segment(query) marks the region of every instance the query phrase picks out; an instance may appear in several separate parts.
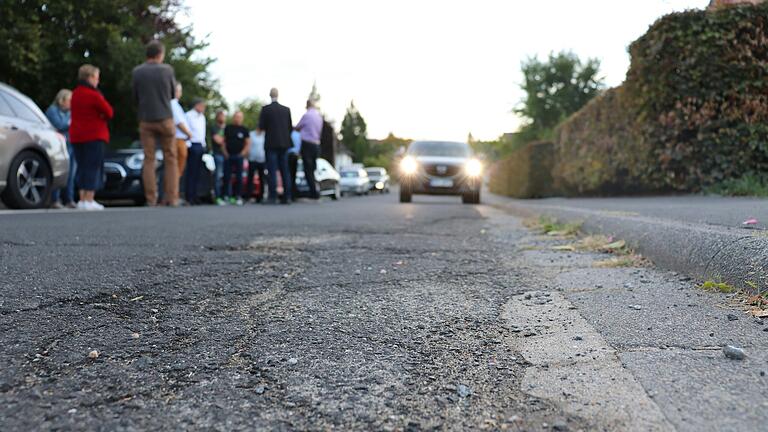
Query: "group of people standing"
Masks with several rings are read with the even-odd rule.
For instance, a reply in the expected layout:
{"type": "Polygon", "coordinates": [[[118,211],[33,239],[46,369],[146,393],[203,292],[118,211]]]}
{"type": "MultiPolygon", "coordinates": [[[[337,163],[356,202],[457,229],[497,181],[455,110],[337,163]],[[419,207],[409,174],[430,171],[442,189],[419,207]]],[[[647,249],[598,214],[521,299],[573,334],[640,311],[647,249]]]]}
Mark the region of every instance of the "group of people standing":
{"type": "Polygon", "coordinates": [[[59,91],[53,103],[46,111],[46,115],[57,130],[65,136],[70,157],[70,168],[68,181],[65,189],[53,193],[54,207],[67,207],[85,210],[103,210],[103,206],[95,201],[95,193],[102,186],[104,146],[109,140],[109,131],[107,123],[114,115],[113,109],[98,89],[101,74],[97,67],[87,64],[80,67],[78,73],[78,83],[73,92],[65,89],[59,91]],[[75,189],[77,185],[79,198],[75,205],[75,189]]]}
{"type": "Polygon", "coordinates": [[[248,161],[247,187],[244,196],[252,198],[254,185],[251,179],[257,174],[263,190],[260,195],[264,194],[264,185],[268,185],[268,195],[264,202],[268,204],[275,204],[278,200],[283,204],[288,204],[296,198],[296,170],[299,154],[302,159],[310,197],[315,199],[319,198],[314,174],[319,156],[323,119],[311,100],[307,101],[307,111],[295,127],[293,124],[290,109],[278,103],[279,91],[274,87],[270,92],[271,103],[262,108],[256,130],[250,132],[244,125],[244,114],[239,111],[232,116],[232,120],[228,125],[226,112],[218,110],[211,132],[213,152],[216,163],[215,190],[217,204],[222,205],[229,204],[240,205],[244,203],[241,181],[231,181],[232,175],[236,179],[240,179],[243,173],[244,160],[248,161]],[[278,172],[283,186],[283,194],[278,197],[278,172]]]}
{"type": "MultiPolygon", "coordinates": [[[[193,100],[191,109],[185,112],[179,103],[184,88],[176,81],[173,67],[164,63],[165,47],[158,41],[151,41],[146,47],[146,61],[132,71],[132,90],[137,109],[140,139],[143,151],[142,179],[147,206],[177,206],[198,204],[198,186],[201,173],[202,157],[209,148],[207,141],[206,101],[198,97],[193,100]],[[163,155],[163,190],[159,192],[156,174],[156,153],[158,146],[163,155]],[[181,175],[185,178],[185,202],[179,197],[181,175]]],[[[228,124],[226,112],[219,111],[210,130],[210,145],[216,164],[215,193],[218,204],[243,204],[241,179],[244,161],[248,160],[249,179],[258,173],[262,190],[266,182],[269,191],[265,202],[272,205],[278,202],[278,171],[282,177],[283,193],[279,198],[281,203],[288,204],[295,198],[295,172],[299,154],[302,159],[311,198],[319,198],[314,173],[319,155],[323,118],[312,102],[307,101],[307,111],[297,125],[293,126],[290,109],[278,103],[279,91],[274,88],[269,92],[272,102],[262,108],[256,131],[249,131],[244,125],[243,112],[236,112],[228,124]]],[[[73,91],[61,90],[46,113],[54,127],[66,137],[71,160],[70,175],[66,188],[53,192],[54,207],[66,207],[87,210],[103,210],[103,206],[94,200],[96,191],[101,188],[103,180],[104,149],[110,140],[108,124],[115,112],[99,90],[100,72],[97,67],[87,64],[79,68],[77,85],[73,91]],[[79,198],[75,204],[75,186],[79,189],[79,198]]],[[[249,181],[247,193],[252,196],[253,182],[249,181]]]]}

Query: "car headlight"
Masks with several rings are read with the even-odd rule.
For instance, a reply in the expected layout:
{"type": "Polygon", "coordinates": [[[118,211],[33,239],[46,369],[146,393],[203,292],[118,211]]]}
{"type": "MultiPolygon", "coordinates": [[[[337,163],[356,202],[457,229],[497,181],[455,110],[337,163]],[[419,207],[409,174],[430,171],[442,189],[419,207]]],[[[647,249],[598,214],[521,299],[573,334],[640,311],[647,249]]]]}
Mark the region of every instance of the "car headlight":
{"type": "Polygon", "coordinates": [[[408,175],[412,175],[416,173],[418,169],[418,162],[412,156],[407,156],[401,161],[400,166],[402,173],[408,175]]]}
{"type": "Polygon", "coordinates": [[[126,159],[125,164],[129,169],[134,170],[138,170],[142,169],[143,164],[144,156],[143,152],[139,152],[130,156],[126,159]]]}
{"type": "Polygon", "coordinates": [[[380,190],[383,189],[384,189],[384,183],[379,181],[380,182],[375,183],[375,188],[380,190]]]}
{"type": "Polygon", "coordinates": [[[466,163],[465,167],[465,171],[468,176],[473,177],[478,177],[482,174],[483,168],[482,164],[479,160],[475,159],[471,159],[466,163]]]}

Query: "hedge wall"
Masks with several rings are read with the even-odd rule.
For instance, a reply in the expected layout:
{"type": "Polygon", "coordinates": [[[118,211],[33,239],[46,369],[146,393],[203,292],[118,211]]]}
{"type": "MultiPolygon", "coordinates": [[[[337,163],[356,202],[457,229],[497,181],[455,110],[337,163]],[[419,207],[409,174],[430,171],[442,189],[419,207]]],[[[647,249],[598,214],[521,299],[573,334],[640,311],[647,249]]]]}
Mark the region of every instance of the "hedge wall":
{"type": "Polygon", "coordinates": [[[652,174],[650,152],[638,129],[637,116],[627,98],[625,88],[619,87],[608,91],[593,100],[581,110],[564,122],[556,131],[557,161],[553,171],[557,189],[569,195],[619,193],[643,190],[647,177],[652,174]]]}
{"type": "Polygon", "coordinates": [[[552,172],[554,164],[554,145],[550,142],[536,142],[527,145],[515,151],[508,157],[496,163],[491,167],[489,188],[491,192],[518,198],[540,198],[554,195],[552,172]]]}
{"type": "Polygon", "coordinates": [[[749,174],[768,172],[768,3],[755,6],[748,5],[729,7],[712,12],[690,11],[669,15],[656,22],[645,35],[630,46],[632,62],[624,85],[596,99],[559,128],[556,141],[557,160],[554,172],[557,183],[571,193],[617,193],[665,190],[697,190],[712,183],[749,174]]]}

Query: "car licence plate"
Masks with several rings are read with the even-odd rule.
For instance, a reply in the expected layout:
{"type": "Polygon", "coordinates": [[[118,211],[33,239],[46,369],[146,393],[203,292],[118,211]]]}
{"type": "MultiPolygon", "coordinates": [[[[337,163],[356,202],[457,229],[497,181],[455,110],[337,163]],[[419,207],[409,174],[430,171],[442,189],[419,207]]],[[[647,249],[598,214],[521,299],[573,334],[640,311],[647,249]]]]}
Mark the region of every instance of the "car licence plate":
{"type": "Polygon", "coordinates": [[[445,188],[449,188],[453,187],[454,183],[452,179],[431,179],[430,182],[430,187],[445,188]]]}

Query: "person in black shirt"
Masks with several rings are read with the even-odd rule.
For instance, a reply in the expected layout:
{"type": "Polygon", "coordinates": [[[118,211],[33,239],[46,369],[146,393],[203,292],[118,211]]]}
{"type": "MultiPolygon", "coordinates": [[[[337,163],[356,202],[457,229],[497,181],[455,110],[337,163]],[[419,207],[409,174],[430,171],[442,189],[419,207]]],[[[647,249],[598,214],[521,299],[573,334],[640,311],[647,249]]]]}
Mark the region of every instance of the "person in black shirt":
{"type": "Polygon", "coordinates": [[[232,124],[227,125],[224,131],[225,144],[222,149],[225,159],[224,179],[226,191],[230,204],[243,205],[241,190],[244,157],[249,154],[250,144],[249,130],[243,126],[244,116],[242,112],[238,111],[233,115],[232,124]],[[235,177],[233,181],[231,178],[234,173],[235,177]]]}

